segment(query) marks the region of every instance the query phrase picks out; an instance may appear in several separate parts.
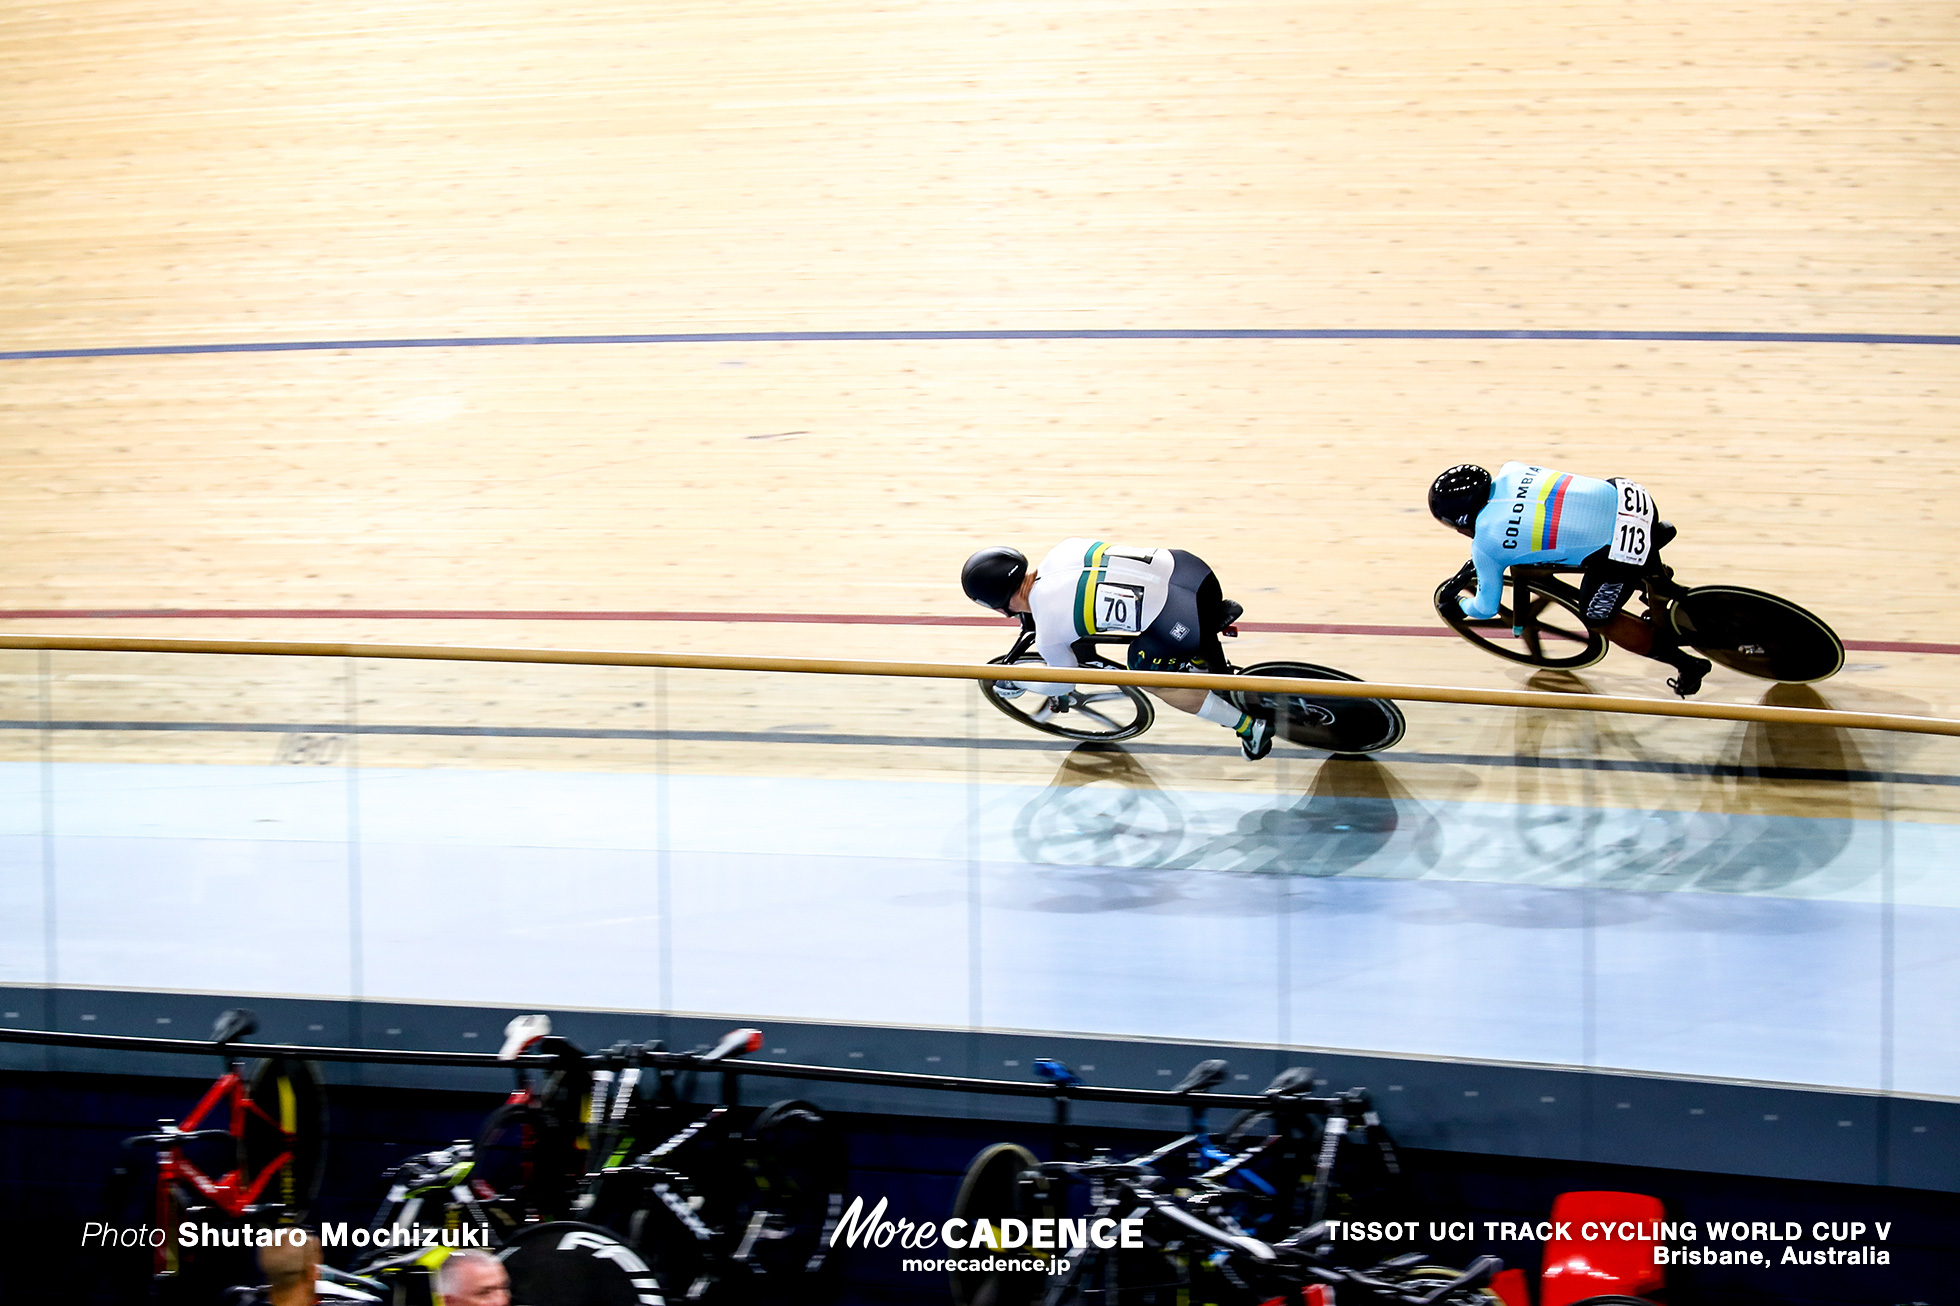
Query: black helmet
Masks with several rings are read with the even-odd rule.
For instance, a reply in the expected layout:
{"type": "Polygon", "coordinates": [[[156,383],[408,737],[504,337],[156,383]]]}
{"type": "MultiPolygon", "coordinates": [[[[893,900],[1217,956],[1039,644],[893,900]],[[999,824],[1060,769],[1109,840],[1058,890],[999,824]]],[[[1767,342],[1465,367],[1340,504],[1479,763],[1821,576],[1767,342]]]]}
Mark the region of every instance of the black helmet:
{"type": "Polygon", "coordinates": [[[994,546],[979,551],[970,556],[962,568],[961,579],[965,595],[981,606],[996,612],[1007,613],[1009,601],[1018,591],[1028,572],[1028,560],[1020,551],[1007,546],[994,546]]]}
{"type": "Polygon", "coordinates": [[[1450,468],[1436,477],[1428,492],[1428,504],[1431,514],[1440,522],[1460,531],[1470,531],[1478,514],[1489,500],[1492,488],[1492,475],[1480,465],[1462,464],[1450,468]]]}

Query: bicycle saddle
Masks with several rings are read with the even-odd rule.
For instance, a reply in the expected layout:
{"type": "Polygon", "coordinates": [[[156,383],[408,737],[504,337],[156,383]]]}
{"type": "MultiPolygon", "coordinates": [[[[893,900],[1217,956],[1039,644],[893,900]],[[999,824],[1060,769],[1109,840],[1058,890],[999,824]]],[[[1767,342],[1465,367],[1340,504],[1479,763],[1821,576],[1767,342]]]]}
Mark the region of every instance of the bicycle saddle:
{"type": "Polygon", "coordinates": [[[515,1016],[505,1027],[505,1040],[497,1055],[500,1061],[509,1061],[528,1050],[531,1046],[550,1034],[552,1026],[549,1016],[541,1014],[515,1016]]]}
{"type": "Polygon", "coordinates": [[[258,1027],[256,1016],[250,1009],[234,1008],[223,1011],[214,1023],[211,1041],[220,1046],[254,1034],[258,1027]]]}
{"type": "Polygon", "coordinates": [[[1070,1087],[1084,1084],[1083,1080],[1064,1063],[1058,1060],[1044,1058],[1033,1060],[1032,1067],[1040,1077],[1060,1087],[1070,1087]]]}
{"type": "Polygon", "coordinates": [[[1310,1093],[1314,1084],[1314,1073],[1311,1067],[1297,1066],[1284,1070],[1269,1083],[1263,1093],[1268,1096],[1301,1096],[1310,1093]]]}
{"type": "Polygon", "coordinates": [[[1674,525],[1665,521],[1656,521],[1654,527],[1654,534],[1653,551],[1657,551],[1664,547],[1674,539],[1678,532],[1674,525]]]}
{"type": "Polygon", "coordinates": [[[1204,1091],[1224,1081],[1229,1073],[1229,1063],[1221,1059],[1211,1059],[1200,1062],[1177,1083],[1171,1091],[1179,1094],[1204,1091]]]}
{"type": "Polygon", "coordinates": [[[1243,605],[1233,600],[1222,600],[1218,613],[1218,634],[1236,636],[1235,624],[1243,614],[1243,605]]]}
{"type": "Polygon", "coordinates": [[[740,1028],[728,1032],[717,1045],[699,1058],[702,1063],[717,1062],[728,1058],[759,1050],[763,1042],[762,1030],[749,1028],[740,1028]]]}

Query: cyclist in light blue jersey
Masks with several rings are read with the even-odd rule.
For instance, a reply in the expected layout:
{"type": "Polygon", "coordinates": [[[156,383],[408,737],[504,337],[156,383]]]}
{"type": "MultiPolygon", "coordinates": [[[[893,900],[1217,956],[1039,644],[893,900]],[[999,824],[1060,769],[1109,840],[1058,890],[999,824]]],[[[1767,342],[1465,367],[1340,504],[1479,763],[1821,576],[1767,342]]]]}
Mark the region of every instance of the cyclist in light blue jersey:
{"type": "Polygon", "coordinates": [[[1481,466],[1467,464],[1447,469],[1431,485],[1428,502],[1433,517],[1473,540],[1472,557],[1459,575],[1466,583],[1474,573],[1476,589],[1459,600],[1465,616],[1487,621],[1500,611],[1505,569],[1518,565],[1565,566],[1583,570],[1579,607],[1585,624],[1625,649],[1673,666],[1679,674],[1667,682],[1682,698],[1697,693],[1712,664],[1681,649],[1671,629],[1621,611],[1647,567],[1658,561],[1659,548],[1674,537],[1674,527],[1658,520],[1653,501],[1639,484],[1620,478],[1601,480],[1514,461],[1503,464],[1495,478],[1481,466]]]}

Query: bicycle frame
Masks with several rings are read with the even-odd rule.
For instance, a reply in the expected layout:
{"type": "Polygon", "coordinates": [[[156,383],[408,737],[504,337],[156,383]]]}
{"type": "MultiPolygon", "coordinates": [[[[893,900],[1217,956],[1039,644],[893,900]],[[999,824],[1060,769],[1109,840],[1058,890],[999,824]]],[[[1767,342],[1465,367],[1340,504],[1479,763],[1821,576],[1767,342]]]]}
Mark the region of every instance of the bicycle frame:
{"type": "MultiPolygon", "coordinates": [[[[163,1243],[157,1249],[153,1263],[158,1274],[174,1273],[178,1266],[172,1206],[177,1185],[186,1185],[235,1219],[243,1216],[258,1200],[275,1175],[285,1170],[288,1184],[296,1132],[295,1107],[288,1088],[281,1103],[281,1119],[275,1119],[251,1099],[236,1062],[227,1062],[227,1070],[207,1091],[181,1124],[163,1121],[158,1142],[172,1136],[211,1135],[221,1132],[232,1139],[234,1168],[214,1178],[187,1157],[181,1144],[168,1144],[159,1152],[156,1203],[158,1227],[166,1231],[163,1243]],[[246,1124],[252,1117],[277,1130],[286,1147],[255,1174],[247,1174],[242,1162],[246,1124]],[[227,1111],[227,1127],[221,1131],[200,1131],[197,1126],[222,1105],[227,1111]]],[[[293,1194],[287,1192],[285,1205],[290,1205],[293,1194]]]]}

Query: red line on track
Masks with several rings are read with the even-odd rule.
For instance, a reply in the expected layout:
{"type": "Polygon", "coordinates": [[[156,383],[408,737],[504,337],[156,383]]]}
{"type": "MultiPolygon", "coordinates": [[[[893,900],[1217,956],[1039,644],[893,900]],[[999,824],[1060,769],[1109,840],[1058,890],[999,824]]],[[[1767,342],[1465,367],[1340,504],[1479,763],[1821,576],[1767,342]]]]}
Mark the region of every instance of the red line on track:
{"type": "MultiPolygon", "coordinates": [[[[0,620],[77,619],[176,619],[516,621],[566,621],[752,623],[909,626],[1008,627],[1006,620],[977,616],[932,616],[856,613],[781,613],[757,612],[396,609],[0,609],[0,620]]],[[[1239,628],[1249,633],[1266,633],[1416,637],[1451,637],[1453,632],[1442,626],[1239,622],[1239,628]]],[[[1846,650],[1960,655],[1960,644],[1845,640],[1846,650]]]]}

